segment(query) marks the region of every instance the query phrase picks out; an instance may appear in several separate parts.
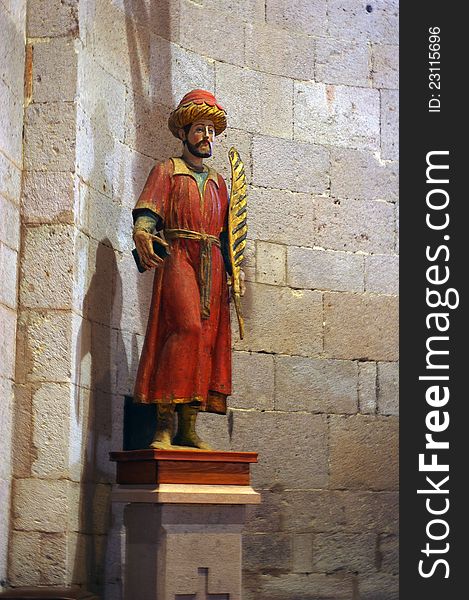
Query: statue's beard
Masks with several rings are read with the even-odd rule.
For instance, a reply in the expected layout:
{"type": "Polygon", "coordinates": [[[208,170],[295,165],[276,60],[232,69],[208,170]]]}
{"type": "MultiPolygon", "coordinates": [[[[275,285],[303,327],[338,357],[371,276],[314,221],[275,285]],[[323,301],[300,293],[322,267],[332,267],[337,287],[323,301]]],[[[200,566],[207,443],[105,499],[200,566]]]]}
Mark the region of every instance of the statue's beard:
{"type": "Polygon", "coordinates": [[[199,143],[195,145],[191,144],[188,140],[184,140],[184,144],[186,144],[189,151],[195,156],[202,158],[207,158],[211,157],[212,153],[212,146],[208,141],[208,150],[204,152],[200,151],[199,148],[204,142],[205,141],[199,142],[199,143]]]}

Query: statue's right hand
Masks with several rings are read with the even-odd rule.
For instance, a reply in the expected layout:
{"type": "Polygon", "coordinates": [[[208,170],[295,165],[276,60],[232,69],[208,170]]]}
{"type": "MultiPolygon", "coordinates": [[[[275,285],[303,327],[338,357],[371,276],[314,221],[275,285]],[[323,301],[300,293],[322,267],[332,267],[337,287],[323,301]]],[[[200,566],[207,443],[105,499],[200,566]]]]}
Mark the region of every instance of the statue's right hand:
{"type": "Polygon", "coordinates": [[[135,244],[142,266],[147,270],[161,266],[163,259],[156,254],[153,249],[153,241],[155,240],[160,244],[167,248],[169,247],[167,242],[161,238],[143,230],[138,230],[134,233],[133,237],[135,244]]]}

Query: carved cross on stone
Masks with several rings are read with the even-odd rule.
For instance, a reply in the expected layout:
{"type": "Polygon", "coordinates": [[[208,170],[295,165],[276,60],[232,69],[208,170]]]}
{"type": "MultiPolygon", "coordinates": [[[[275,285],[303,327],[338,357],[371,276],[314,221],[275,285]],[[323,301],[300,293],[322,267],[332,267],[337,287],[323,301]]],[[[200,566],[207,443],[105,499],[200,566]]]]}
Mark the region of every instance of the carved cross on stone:
{"type": "Polygon", "coordinates": [[[176,594],[174,600],[230,600],[230,594],[208,594],[208,568],[198,568],[199,581],[198,584],[198,589],[195,595],[193,594],[176,594]]]}

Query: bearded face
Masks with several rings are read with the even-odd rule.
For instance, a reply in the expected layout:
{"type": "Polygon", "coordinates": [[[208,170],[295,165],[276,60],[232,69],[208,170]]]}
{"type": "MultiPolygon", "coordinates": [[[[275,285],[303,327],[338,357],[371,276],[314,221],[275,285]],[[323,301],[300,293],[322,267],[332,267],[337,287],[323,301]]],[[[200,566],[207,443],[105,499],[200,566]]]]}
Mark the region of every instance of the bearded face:
{"type": "Polygon", "coordinates": [[[192,124],[183,141],[192,155],[202,158],[208,158],[212,155],[215,132],[213,121],[200,119],[192,124]]]}

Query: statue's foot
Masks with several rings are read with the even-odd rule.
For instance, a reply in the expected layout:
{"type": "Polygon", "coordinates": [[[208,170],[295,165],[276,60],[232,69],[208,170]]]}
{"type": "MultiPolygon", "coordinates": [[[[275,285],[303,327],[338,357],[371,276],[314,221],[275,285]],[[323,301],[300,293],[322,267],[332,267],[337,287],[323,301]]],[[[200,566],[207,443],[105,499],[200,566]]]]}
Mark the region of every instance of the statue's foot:
{"type": "Polygon", "coordinates": [[[213,448],[207,443],[198,436],[197,435],[193,436],[185,436],[177,435],[173,440],[173,445],[176,446],[201,449],[202,450],[213,450],[213,448]]]}
{"type": "Polygon", "coordinates": [[[165,441],[158,440],[155,440],[150,444],[150,448],[154,449],[158,449],[167,450],[173,449],[173,445],[172,444],[165,441]]]}

